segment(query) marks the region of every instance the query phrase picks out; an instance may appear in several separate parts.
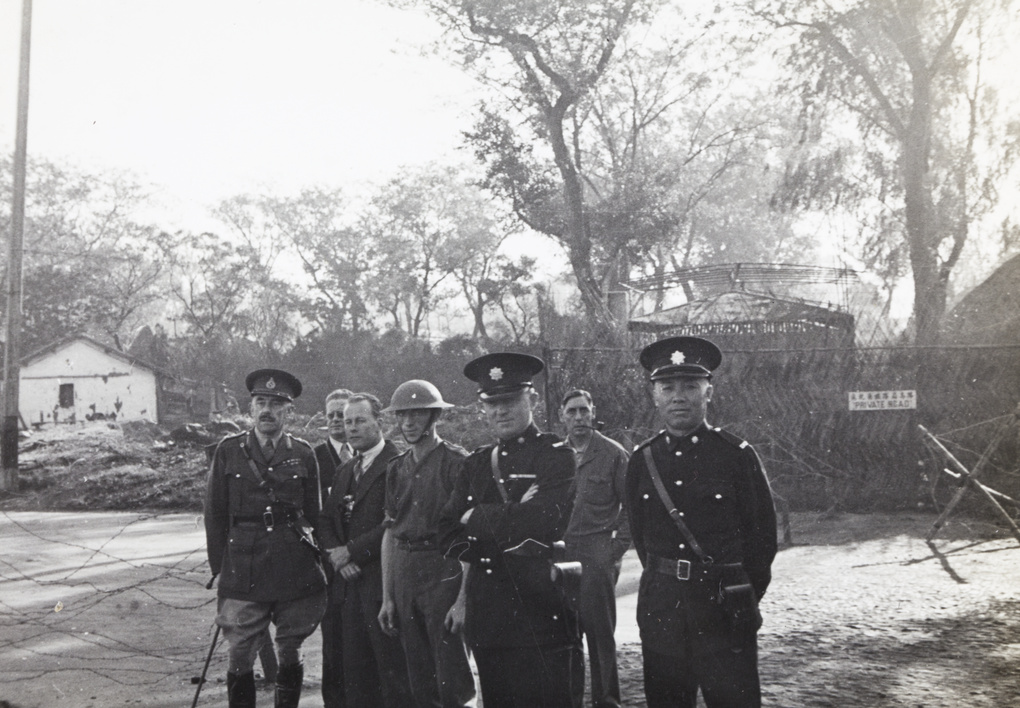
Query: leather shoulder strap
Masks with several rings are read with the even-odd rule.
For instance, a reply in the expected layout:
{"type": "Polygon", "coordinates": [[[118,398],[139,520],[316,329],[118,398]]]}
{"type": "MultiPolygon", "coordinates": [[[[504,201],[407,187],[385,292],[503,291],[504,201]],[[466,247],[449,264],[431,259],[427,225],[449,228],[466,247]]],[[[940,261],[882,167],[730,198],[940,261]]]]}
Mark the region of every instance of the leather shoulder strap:
{"type": "Polygon", "coordinates": [[[652,454],[651,446],[647,446],[642,449],[643,455],[649,475],[661,500],[665,506],[669,515],[702,563],[711,564],[715,561],[705,553],[690,530],[684,522],[667,491],[663,483],[652,454]]]}

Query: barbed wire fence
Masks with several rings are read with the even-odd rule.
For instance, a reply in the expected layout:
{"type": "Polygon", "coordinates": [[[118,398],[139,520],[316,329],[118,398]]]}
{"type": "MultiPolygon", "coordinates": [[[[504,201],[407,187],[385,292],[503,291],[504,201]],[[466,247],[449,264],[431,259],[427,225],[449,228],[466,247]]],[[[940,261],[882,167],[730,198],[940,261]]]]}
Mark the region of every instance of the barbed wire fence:
{"type": "MultiPolygon", "coordinates": [[[[978,458],[1004,418],[1020,403],[1020,346],[949,346],[941,347],[907,347],[749,350],[723,347],[724,361],[713,380],[714,391],[709,420],[752,442],[763,460],[774,488],[795,510],[864,512],[938,508],[951,493],[949,479],[941,473],[942,461],[925,446],[918,424],[934,432],[965,464],[978,458]],[[849,392],[909,391],[917,396],[914,409],[850,410],[849,392]]],[[[637,363],[637,349],[546,349],[545,356],[550,365],[545,403],[552,411],[565,391],[579,387],[592,392],[604,431],[628,447],[653,434],[659,427],[644,372],[637,363]]],[[[1016,498],[1020,493],[1020,431],[1007,439],[992,460],[988,474],[989,484],[1016,498]]],[[[978,504],[968,510],[984,513],[978,504]]]]}
{"type": "MultiPolygon", "coordinates": [[[[209,576],[201,517],[179,514],[159,515],[131,513],[64,513],[0,512],[0,541],[4,549],[0,562],[0,695],[12,705],[88,705],[115,684],[142,697],[163,696],[167,705],[181,705],[193,692],[192,677],[199,674],[212,637],[216,592],[204,588],[209,576]]],[[[225,652],[219,652],[210,668],[210,677],[225,670],[225,652]]]]}

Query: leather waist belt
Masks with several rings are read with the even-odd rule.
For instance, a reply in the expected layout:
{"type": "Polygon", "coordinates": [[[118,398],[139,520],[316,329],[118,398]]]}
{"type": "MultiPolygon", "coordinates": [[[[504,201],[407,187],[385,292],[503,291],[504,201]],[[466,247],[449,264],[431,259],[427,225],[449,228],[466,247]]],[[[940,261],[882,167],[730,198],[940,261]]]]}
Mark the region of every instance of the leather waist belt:
{"type": "Polygon", "coordinates": [[[434,536],[413,540],[409,540],[401,538],[396,538],[396,544],[399,549],[409,552],[428,551],[438,551],[439,547],[434,536]]]}
{"type": "Polygon", "coordinates": [[[254,515],[234,515],[231,519],[232,525],[254,524],[270,528],[277,524],[291,522],[297,518],[294,512],[278,510],[274,511],[268,510],[262,514],[254,515]]]}
{"type": "Polygon", "coordinates": [[[707,564],[678,559],[672,559],[661,557],[651,554],[646,554],[646,566],[649,570],[673,577],[682,581],[686,581],[698,576],[702,577],[728,569],[740,568],[742,564],[738,563],[720,564],[707,564]]]}

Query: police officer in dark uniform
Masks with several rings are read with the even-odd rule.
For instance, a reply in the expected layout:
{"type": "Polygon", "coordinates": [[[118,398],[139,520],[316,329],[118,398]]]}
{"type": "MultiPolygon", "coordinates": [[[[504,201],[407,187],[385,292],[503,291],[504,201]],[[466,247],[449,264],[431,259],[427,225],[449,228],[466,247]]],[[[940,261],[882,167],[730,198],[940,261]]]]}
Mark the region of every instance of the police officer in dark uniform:
{"type": "Polygon", "coordinates": [[[245,383],[250,393],[254,429],[221,440],[212,455],[204,507],[208,559],[214,576],[219,574],[217,622],[230,646],[227,682],[230,708],[254,708],[256,695],[252,665],[271,621],[275,626],[279,669],[276,682],[275,704],[277,708],[297,708],[304,674],[299,647],[316,628],[326,607],[325,577],[313,536],[321,505],[319,472],[312,446],[283,431],[302,386],[297,378],[284,371],[263,368],[248,375],[245,383]]]}
{"type": "Polygon", "coordinates": [[[551,434],[540,433],[531,415],[538,398],[531,381],[545,366],[541,359],[518,353],[494,353],[472,360],[464,369],[465,376],[478,384],[482,411],[500,440],[496,444],[482,447],[467,458],[463,471],[441,516],[438,537],[449,555],[467,564],[465,634],[476,660],[483,702],[486,708],[568,708],[573,705],[572,679],[578,666],[583,676],[583,659],[576,619],[562,592],[551,580],[552,544],[561,539],[571,514],[575,465],[574,452],[551,434]]]}
{"type": "Polygon", "coordinates": [[[648,707],[694,708],[699,687],[708,708],[753,708],[761,705],[756,634],[761,619],[756,607],[771,580],[771,565],[777,550],[776,519],[770,488],[757,455],[747,442],[706,423],[706,408],[712,394],[711,373],[722,361],[721,351],[709,341],[694,337],[675,337],[654,342],[641,352],[640,363],[650,374],[653,400],[667,427],[635,449],[628,466],[626,489],[633,540],[644,568],[639,589],[637,613],[643,652],[645,689],[648,707]]]}

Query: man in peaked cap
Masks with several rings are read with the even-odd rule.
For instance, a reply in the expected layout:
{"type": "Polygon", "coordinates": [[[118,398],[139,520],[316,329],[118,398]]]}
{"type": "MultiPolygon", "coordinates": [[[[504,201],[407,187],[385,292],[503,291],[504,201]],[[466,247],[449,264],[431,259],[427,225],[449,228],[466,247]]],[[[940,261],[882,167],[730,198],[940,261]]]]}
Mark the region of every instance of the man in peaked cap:
{"type": "Polygon", "coordinates": [[[641,351],[640,362],[649,373],[654,403],[667,427],[635,449],[627,468],[626,495],[633,539],[644,569],[638,596],[638,621],[642,644],[645,690],[648,708],[673,707],[694,708],[699,687],[708,708],[756,708],[761,705],[756,634],[762,620],[756,608],[771,579],[770,567],[777,550],[776,521],[772,497],[761,463],[750,444],[705,422],[712,391],[711,376],[723,359],[720,350],[709,341],[694,337],[674,337],[655,342],[641,351]]]}
{"type": "Polygon", "coordinates": [[[319,521],[321,503],[318,465],[311,445],[284,432],[296,398],[302,393],[299,379],[278,369],[260,369],[246,376],[246,385],[251,394],[252,429],[223,439],[214,450],[210,464],[204,508],[209,563],[214,576],[219,575],[217,621],[230,645],[227,681],[229,708],[254,708],[256,695],[252,665],[271,621],[276,626],[276,646],[279,663],[275,695],[275,708],[297,708],[304,674],[300,651],[303,642],[316,628],[326,607],[325,579],[313,533],[319,521]]]}
{"type": "Polygon", "coordinates": [[[578,668],[583,676],[583,655],[575,616],[560,589],[551,580],[552,545],[562,538],[572,510],[575,454],[553,435],[539,432],[533,420],[533,409],[538,399],[532,380],[545,366],[540,358],[518,353],[492,353],[473,360],[464,369],[465,376],[478,384],[478,395],[484,415],[499,441],[471,453],[440,518],[439,539],[448,556],[466,563],[464,633],[476,659],[483,702],[486,708],[525,706],[540,708],[567,708],[573,705],[572,681],[578,668]]]}
{"type": "Polygon", "coordinates": [[[436,540],[441,509],[453,492],[468,452],[442,439],[436,429],[442,411],[452,407],[433,384],[424,380],[409,380],[397,387],[386,410],[395,414],[400,432],[409,449],[389,462],[386,473],[385,531],[381,551],[383,599],[378,619],[384,631],[401,639],[416,708],[463,708],[475,697],[474,681],[461,631],[463,606],[450,612],[462,594],[464,573],[457,559],[445,557],[436,540]]]}

